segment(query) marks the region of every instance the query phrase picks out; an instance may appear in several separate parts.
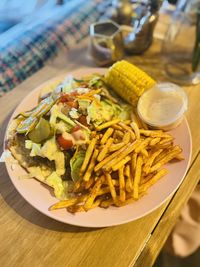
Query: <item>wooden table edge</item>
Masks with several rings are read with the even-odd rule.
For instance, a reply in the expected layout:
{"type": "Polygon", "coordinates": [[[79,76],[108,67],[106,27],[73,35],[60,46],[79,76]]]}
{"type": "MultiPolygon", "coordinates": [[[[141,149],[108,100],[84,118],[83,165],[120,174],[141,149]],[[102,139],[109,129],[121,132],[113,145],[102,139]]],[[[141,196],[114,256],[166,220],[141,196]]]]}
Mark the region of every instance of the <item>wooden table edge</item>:
{"type": "Polygon", "coordinates": [[[200,169],[197,168],[200,166],[200,151],[191,164],[188,170],[185,178],[179,188],[172,197],[157,224],[153,230],[151,235],[147,241],[144,247],[136,261],[131,263],[130,266],[139,267],[141,266],[146,267],[152,266],[164,245],[178,218],[180,214],[181,210],[187,202],[191,194],[190,193],[194,190],[200,179],[200,169]],[[183,192],[187,192],[187,196],[183,199],[181,196],[183,192]],[[194,178],[192,180],[191,178],[194,174],[194,178]],[[165,229],[165,231],[162,230],[165,229]],[[187,191],[186,189],[187,186],[187,191]]]}

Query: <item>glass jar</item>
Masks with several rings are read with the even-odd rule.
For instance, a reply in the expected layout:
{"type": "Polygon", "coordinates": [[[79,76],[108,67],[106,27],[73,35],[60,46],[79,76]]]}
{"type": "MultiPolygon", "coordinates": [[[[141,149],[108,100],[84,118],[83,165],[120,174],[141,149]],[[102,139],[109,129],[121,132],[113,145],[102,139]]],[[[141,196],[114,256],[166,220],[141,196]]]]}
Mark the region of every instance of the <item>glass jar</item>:
{"type": "Polygon", "coordinates": [[[116,23],[112,21],[105,21],[101,22],[101,21],[90,25],[90,44],[89,49],[90,53],[97,65],[102,66],[108,66],[112,64],[118,60],[122,59],[124,53],[123,48],[122,36],[120,28],[120,26],[116,23]]]}
{"type": "Polygon", "coordinates": [[[196,84],[200,83],[200,68],[198,67],[194,70],[193,66],[194,58],[194,49],[196,40],[197,26],[197,12],[200,5],[200,1],[194,0],[189,1],[185,1],[185,5],[183,5],[183,1],[179,1],[176,10],[173,15],[166,35],[163,43],[162,52],[164,58],[165,66],[164,64],[165,71],[169,79],[179,84],[196,84]]]}

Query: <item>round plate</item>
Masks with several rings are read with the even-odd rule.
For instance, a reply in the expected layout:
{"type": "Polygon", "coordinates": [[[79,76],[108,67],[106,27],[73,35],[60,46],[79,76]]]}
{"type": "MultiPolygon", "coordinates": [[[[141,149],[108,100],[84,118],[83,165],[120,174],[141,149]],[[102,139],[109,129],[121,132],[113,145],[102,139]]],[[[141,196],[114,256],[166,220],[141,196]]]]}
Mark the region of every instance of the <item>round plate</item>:
{"type": "MultiPolygon", "coordinates": [[[[167,165],[169,172],[166,176],[161,179],[149,189],[148,194],[139,200],[133,203],[123,207],[111,207],[107,209],[100,208],[96,208],[87,212],[78,213],[74,215],[69,213],[65,209],[50,211],[48,209],[51,205],[58,201],[53,195],[51,189],[34,179],[19,179],[20,176],[26,173],[23,168],[16,164],[14,167],[7,161],[6,165],[9,175],[14,185],[19,192],[31,205],[44,214],[56,220],[73,225],[87,227],[104,227],[122,224],[135,220],[144,216],[156,209],[170,197],[177,189],[183,180],[189,165],[191,154],[191,136],[188,124],[185,118],[184,119],[180,126],[170,132],[175,139],[175,143],[182,147],[185,160],[179,162],[175,162],[167,165]]],[[[48,81],[35,89],[20,103],[12,115],[11,119],[21,111],[29,110],[37,104],[37,100],[42,87],[43,87],[57,79],[61,79],[67,75],[65,74],[48,81]]],[[[97,73],[104,73],[105,69],[94,68],[90,69],[78,70],[71,73],[77,78],[86,74],[97,73]]]]}

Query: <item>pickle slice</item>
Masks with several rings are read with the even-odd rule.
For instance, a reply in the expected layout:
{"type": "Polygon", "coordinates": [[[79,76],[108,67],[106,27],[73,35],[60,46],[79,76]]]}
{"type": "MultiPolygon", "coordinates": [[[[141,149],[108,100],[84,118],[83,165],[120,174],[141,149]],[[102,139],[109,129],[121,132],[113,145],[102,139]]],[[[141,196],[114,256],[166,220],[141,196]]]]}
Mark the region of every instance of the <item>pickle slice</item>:
{"type": "Polygon", "coordinates": [[[41,118],[36,126],[28,135],[29,139],[35,143],[40,143],[45,140],[50,136],[51,132],[51,130],[49,122],[43,118],[41,118]]]}

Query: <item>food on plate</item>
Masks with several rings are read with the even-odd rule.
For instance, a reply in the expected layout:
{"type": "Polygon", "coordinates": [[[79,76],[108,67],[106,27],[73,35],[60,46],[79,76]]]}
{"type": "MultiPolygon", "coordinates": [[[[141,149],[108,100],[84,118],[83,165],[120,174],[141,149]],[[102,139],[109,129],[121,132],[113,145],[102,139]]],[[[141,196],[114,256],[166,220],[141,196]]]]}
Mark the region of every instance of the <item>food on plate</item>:
{"type": "MultiPolygon", "coordinates": [[[[55,87],[45,88],[39,96],[38,105],[31,110],[22,112],[15,117],[9,126],[8,133],[8,147],[12,154],[18,161],[22,167],[26,169],[28,173],[27,177],[33,177],[50,186],[54,189],[55,196],[60,199],[68,197],[68,189],[80,176],[79,171],[84,172],[84,165],[88,164],[87,159],[88,155],[85,156],[86,149],[91,140],[94,130],[100,126],[114,120],[125,120],[130,119],[131,110],[131,106],[123,101],[115,95],[110,93],[106,84],[102,76],[98,74],[93,74],[81,79],[76,79],[75,77],[69,76],[61,83],[55,87]]],[[[85,175],[88,177],[89,173],[85,175]]]]}
{"type": "MultiPolygon", "coordinates": [[[[41,93],[38,100],[38,105],[31,110],[19,113],[9,125],[7,137],[7,146],[14,157],[27,172],[27,177],[35,178],[53,188],[55,196],[60,201],[51,206],[50,210],[65,208],[72,213],[89,210],[98,206],[104,208],[111,206],[123,206],[139,199],[147,193],[148,188],[162,177],[168,173],[164,165],[172,160],[183,160],[182,149],[173,143],[173,136],[161,130],[150,130],[139,118],[130,102],[130,93],[123,89],[121,82],[123,80],[123,85],[128,87],[131,81],[123,79],[124,75],[131,76],[130,72],[123,73],[125,68],[132,65],[124,61],[115,64],[105,75],[95,74],[82,77],[69,76],[61,83],[57,84],[49,89],[45,88],[41,93]],[[118,75],[112,80],[113,72],[116,68],[118,75]],[[122,100],[118,95],[123,97],[122,100]]],[[[155,81],[142,72],[137,75],[138,70],[133,66],[137,79],[143,79],[142,83],[137,82],[133,89],[135,93],[134,100],[155,81]]]]}
{"type": "Polygon", "coordinates": [[[178,146],[173,144],[173,137],[170,135],[160,130],[144,130],[139,128],[135,131],[131,129],[131,122],[127,121],[125,125],[130,128],[130,133],[120,126],[121,121],[106,128],[96,131],[93,138],[86,151],[85,158],[84,172],[80,172],[80,178],[72,189],[72,198],[69,200],[62,200],[50,207],[50,210],[55,210],[61,208],[67,208],[68,211],[74,213],[78,211],[86,211],[98,206],[105,208],[111,205],[117,206],[122,206],[137,200],[147,193],[148,188],[168,173],[164,165],[173,159],[177,159],[181,155],[182,149],[178,146]],[[115,126],[121,127],[123,136],[114,137],[116,131],[115,126]],[[112,149],[112,145],[124,144],[114,151],[112,149]],[[134,136],[137,131],[141,135],[137,140],[134,136]],[[105,143],[104,142],[105,138],[110,132],[110,136],[105,143]],[[103,150],[104,157],[99,159],[103,150]],[[103,139],[104,146],[101,144],[103,139]],[[127,139],[126,144],[124,139],[127,139]]]}

